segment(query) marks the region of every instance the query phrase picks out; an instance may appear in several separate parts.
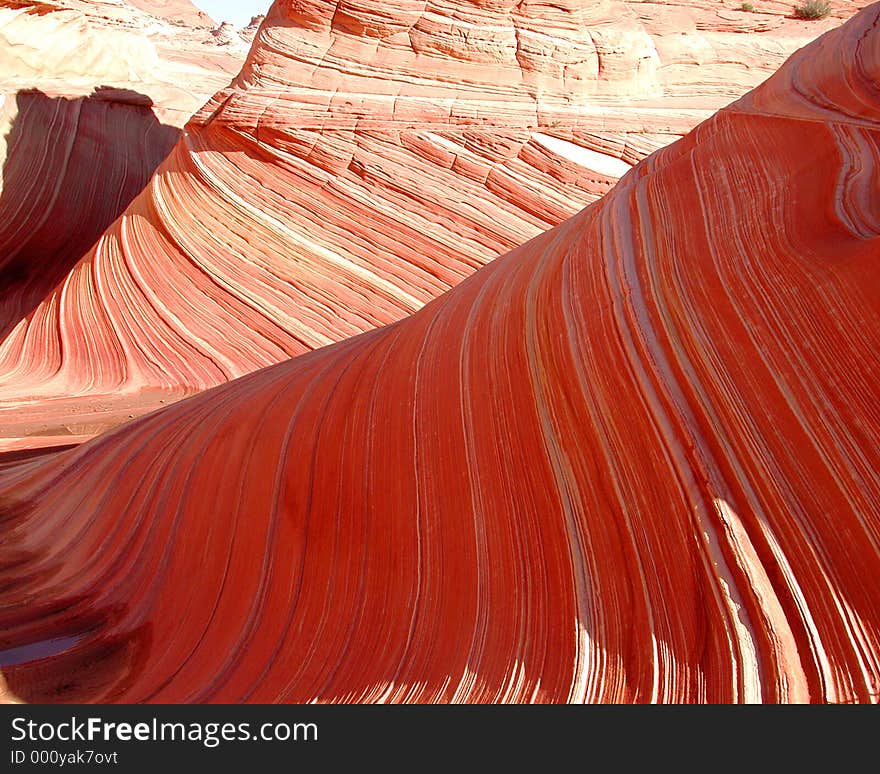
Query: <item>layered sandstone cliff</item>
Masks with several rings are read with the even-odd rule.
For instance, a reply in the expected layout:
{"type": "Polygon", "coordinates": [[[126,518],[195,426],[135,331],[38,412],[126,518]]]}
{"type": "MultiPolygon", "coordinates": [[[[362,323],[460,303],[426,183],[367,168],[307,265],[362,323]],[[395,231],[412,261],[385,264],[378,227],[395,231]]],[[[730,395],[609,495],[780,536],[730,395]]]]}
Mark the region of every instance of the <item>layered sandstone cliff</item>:
{"type": "Polygon", "coordinates": [[[164,18],[177,23],[191,27],[214,27],[215,23],[211,17],[200,9],[189,0],[125,0],[128,4],[153,15],[164,18]]]}

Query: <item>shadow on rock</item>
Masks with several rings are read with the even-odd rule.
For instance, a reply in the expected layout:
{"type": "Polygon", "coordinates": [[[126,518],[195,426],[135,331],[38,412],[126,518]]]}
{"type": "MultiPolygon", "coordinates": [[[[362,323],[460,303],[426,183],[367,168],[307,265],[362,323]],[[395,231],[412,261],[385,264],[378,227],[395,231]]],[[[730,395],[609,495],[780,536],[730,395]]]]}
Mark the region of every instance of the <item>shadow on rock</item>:
{"type": "Polygon", "coordinates": [[[7,153],[2,172],[2,191],[0,195],[0,341],[46,297],[147,183],[157,167],[168,154],[181,133],[176,127],[164,125],[155,117],[150,97],[130,90],[101,87],[91,95],[74,99],[51,97],[34,89],[15,94],[16,110],[6,137],[7,153]]]}

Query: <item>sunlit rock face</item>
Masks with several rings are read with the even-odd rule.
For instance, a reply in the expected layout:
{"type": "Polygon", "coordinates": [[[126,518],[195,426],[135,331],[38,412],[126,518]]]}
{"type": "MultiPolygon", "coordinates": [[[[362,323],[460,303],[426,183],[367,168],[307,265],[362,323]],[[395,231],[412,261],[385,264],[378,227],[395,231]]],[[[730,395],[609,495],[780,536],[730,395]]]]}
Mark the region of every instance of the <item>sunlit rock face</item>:
{"type": "Polygon", "coordinates": [[[129,5],[156,16],[190,27],[207,27],[212,28],[216,25],[209,15],[202,11],[189,0],[123,0],[129,5]]]}
{"type": "MultiPolygon", "coordinates": [[[[47,701],[683,701],[875,701],[880,690],[880,426],[876,352],[880,329],[878,166],[880,159],[880,6],[872,6],[794,56],[771,80],[629,171],[605,198],[488,265],[408,318],[250,375],[152,414],[72,450],[7,463],[0,473],[0,499],[6,535],[0,547],[0,620],[9,690],[24,699],[47,701]]],[[[303,140],[290,126],[282,132],[252,109],[256,86],[230,96],[214,118],[197,123],[142,208],[169,204],[172,181],[192,196],[197,173],[222,191],[216,170],[222,136],[254,198],[267,195],[264,174],[304,163],[291,149],[303,140]],[[198,150],[210,131],[212,149],[198,150]]],[[[157,213],[139,209],[96,253],[133,268],[132,249],[157,213]]],[[[182,231],[172,232],[197,284],[206,252],[182,231]]],[[[344,23],[384,41],[386,21],[351,12],[344,23]]],[[[231,211],[215,218],[216,262],[235,233],[231,211]]],[[[300,2],[297,23],[321,40],[321,17],[300,2]]],[[[241,83],[278,74],[254,56],[241,83]]],[[[230,350],[251,351],[231,324],[224,326],[230,350]]],[[[210,286],[195,284],[187,303],[205,308],[210,286]]],[[[323,281],[328,305],[340,296],[332,274],[323,281]]],[[[333,210],[315,207],[314,217],[333,230],[333,210]]],[[[395,222],[397,238],[417,255],[410,232],[395,222]]],[[[170,321],[171,296],[153,295],[170,321]]],[[[105,272],[95,256],[77,272],[105,272]]],[[[162,341],[143,319],[144,342],[162,341]]],[[[314,197],[344,185],[337,174],[314,197]]],[[[352,307],[363,287],[350,278],[352,307]]],[[[273,106],[286,110],[288,84],[273,106]]],[[[399,172],[386,185],[406,186],[399,172]]]]}
{"type": "Polygon", "coordinates": [[[74,267],[66,263],[26,299],[4,294],[0,358],[0,448],[21,448],[86,438],[150,408],[409,315],[495,257],[560,222],[608,191],[620,175],[648,153],[676,139],[713,111],[763,79],[795,48],[841,19],[800,23],[772,13],[729,12],[720,1],[684,6],[610,2],[382,2],[277,2],[263,21],[242,72],[201,111],[151,183],[74,267]]]}
{"type": "Polygon", "coordinates": [[[153,111],[160,122],[181,127],[211,94],[226,85],[241,67],[241,55],[217,44],[210,32],[212,21],[184,0],[139,0],[133,3],[125,0],[0,0],[0,90],[8,96],[22,90],[38,89],[51,97],[86,97],[101,85],[143,94],[153,103],[153,111]]]}
{"type": "Polygon", "coordinates": [[[241,37],[232,23],[224,22],[211,32],[220,45],[234,47],[243,47],[247,50],[247,43],[245,39],[241,37]]]}

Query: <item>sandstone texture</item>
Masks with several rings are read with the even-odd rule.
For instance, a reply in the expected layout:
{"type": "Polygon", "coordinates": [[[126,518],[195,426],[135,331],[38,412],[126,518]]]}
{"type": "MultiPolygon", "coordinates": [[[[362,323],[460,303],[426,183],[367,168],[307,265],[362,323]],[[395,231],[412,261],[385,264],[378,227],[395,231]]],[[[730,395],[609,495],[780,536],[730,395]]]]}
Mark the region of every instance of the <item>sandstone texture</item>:
{"type": "MultiPolygon", "coordinates": [[[[227,383],[60,453],[23,453],[0,467],[0,511],[6,533],[0,548],[0,626],[9,691],[27,701],[337,701],[870,702],[880,695],[880,383],[877,379],[880,119],[880,5],[873,5],[794,55],[770,80],[630,170],[605,197],[495,261],[404,319],[227,383]]],[[[271,359],[318,343],[405,314],[485,260],[492,249],[564,212],[541,175],[576,170],[549,154],[544,173],[522,157],[538,151],[535,131],[555,137],[541,116],[565,118],[569,140],[598,131],[565,79],[533,92],[516,82],[516,50],[504,3],[473,7],[457,26],[413,3],[383,14],[341,4],[330,23],[320,3],[277,3],[239,81],[198,118],[149,190],[14,340],[22,353],[30,336],[82,366],[67,378],[155,381],[162,372],[199,386],[235,375],[249,352],[271,359]],[[413,67],[399,85],[352,66],[354,45],[382,52],[374,67],[398,74],[415,51],[438,67],[413,67]],[[458,30],[473,30],[499,67],[491,80],[458,52],[458,30]],[[272,48],[315,74],[315,62],[347,62],[322,82],[301,83],[266,53],[272,48]],[[421,71],[444,108],[427,129],[425,104],[404,88],[421,71]],[[175,208],[185,198],[205,226],[181,228],[175,208]],[[419,228],[400,212],[423,213],[419,228]],[[359,37],[328,36],[332,25],[359,37]],[[541,192],[524,207],[521,190],[541,192]]],[[[642,105],[619,106],[618,160],[642,105]]],[[[623,84],[663,77],[661,68],[614,71],[623,84]]]]}
{"type": "Polygon", "coordinates": [[[259,30],[259,28],[265,18],[265,14],[258,14],[252,18],[248,25],[239,30],[239,35],[251,44],[259,30]]]}
{"type": "MultiPolygon", "coordinates": [[[[278,0],[263,20],[241,73],[193,117],[179,143],[143,191],[92,247],[0,297],[0,448],[25,448],[88,437],[151,408],[409,315],[497,256],[564,220],[605,193],[634,163],[676,138],[772,73],[791,52],[857,9],[852,3],[837,3],[837,16],[816,23],[788,19],[789,6],[761,3],[753,14],[717,2],[690,4],[512,0],[377,3],[370,0],[278,0]]],[[[138,89],[152,98],[154,115],[166,107],[178,77],[162,57],[200,73],[209,60],[172,56],[160,37],[142,37],[168,80],[138,89]]],[[[108,24],[129,42],[123,3],[86,4],[68,0],[63,6],[100,6],[108,24]]],[[[121,59],[96,55],[87,72],[118,69],[121,59]]],[[[133,47],[126,66],[145,74],[147,56],[133,47]]],[[[79,200],[60,192],[55,209],[76,212],[79,200]]],[[[35,16],[49,31],[68,11],[35,16]]],[[[5,9],[14,29],[29,17],[22,9],[5,9]]],[[[227,32],[202,30],[216,48],[227,32]]],[[[102,81],[131,89],[134,81],[107,76],[102,81]]],[[[17,221],[12,250],[29,226],[17,221]]],[[[63,72],[64,63],[50,61],[47,73],[63,72]]],[[[103,46],[113,39],[107,27],[99,36],[103,46]]]]}

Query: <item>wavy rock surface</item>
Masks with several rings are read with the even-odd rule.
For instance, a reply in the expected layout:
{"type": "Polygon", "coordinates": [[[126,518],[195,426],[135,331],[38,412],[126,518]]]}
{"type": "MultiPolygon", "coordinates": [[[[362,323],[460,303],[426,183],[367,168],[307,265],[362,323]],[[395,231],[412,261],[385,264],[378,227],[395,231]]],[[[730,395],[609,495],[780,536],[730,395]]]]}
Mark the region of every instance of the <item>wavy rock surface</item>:
{"type": "Polygon", "coordinates": [[[250,43],[252,43],[258,32],[260,27],[265,19],[265,14],[259,14],[252,17],[251,21],[244,27],[239,30],[240,36],[250,43]]]}
{"type": "Polygon", "coordinates": [[[37,308],[5,296],[7,334],[0,345],[0,418],[6,449],[83,438],[150,408],[408,315],[494,257],[555,225],[604,193],[632,163],[685,132],[720,105],[747,90],[780,64],[787,53],[831,24],[788,21],[778,14],[731,12],[715,1],[695,7],[596,2],[399,2],[393,5],[355,0],[275,3],[238,78],[203,109],[149,187],[37,308]]]}
{"type": "Polygon", "coordinates": [[[9,688],[24,699],[127,701],[875,701],[880,693],[880,387],[876,375],[880,296],[876,267],[880,233],[880,4],[795,55],[770,81],[636,167],[605,197],[562,224],[502,257],[410,317],[187,399],[72,450],[8,462],[0,475],[6,537],[0,548],[0,627],[9,688]]]}
{"type": "Polygon", "coordinates": [[[240,36],[234,25],[224,21],[220,26],[215,29],[211,33],[217,41],[219,45],[243,48],[246,52],[249,47],[248,42],[244,38],[240,36]]]}

